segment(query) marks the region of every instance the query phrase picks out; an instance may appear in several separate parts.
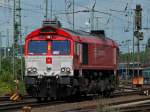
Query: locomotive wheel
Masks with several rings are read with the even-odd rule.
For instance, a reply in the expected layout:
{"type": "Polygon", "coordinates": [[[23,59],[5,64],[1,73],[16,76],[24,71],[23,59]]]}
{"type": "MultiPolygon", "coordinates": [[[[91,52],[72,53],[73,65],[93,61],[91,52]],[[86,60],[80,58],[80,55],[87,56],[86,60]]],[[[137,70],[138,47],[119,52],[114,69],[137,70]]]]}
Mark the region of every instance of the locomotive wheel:
{"type": "Polygon", "coordinates": [[[40,103],[41,102],[47,102],[48,101],[48,97],[37,97],[36,99],[38,100],[36,101],[40,103]]]}
{"type": "Polygon", "coordinates": [[[111,92],[109,91],[103,91],[102,95],[104,96],[102,97],[110,97],[111,96],[111,92]]]}
{"type": "Polygon", "coordinates": [[[62,97],[58,97],[55,99],[60,100],[64,100],[66,98],[64,97],[60,96],[62,97]]]}
{"type": "Polygon", "coordinates": [[[37,102],[42,102],[42,97],[37,97],[36,100],[37,98],[37,102]]]}
{"type": "Polygon", "coordinates": [[[77,101],[81,99],[81,96],[78,94],[73,94],[75,95],[71,95],[65,98],[65,100],[69,101],[67,102],[77,101]]]}
{"type": "Polygon", "coordinates": [[[48,97],[44,97],[44,100],[42,101],[47,102],[48,101],[48,97]]]}
{"type": "Polygon", "coordinates": [[[53,97],[51,97],[50,100],[52,101],[57,100],[53,97]]]}

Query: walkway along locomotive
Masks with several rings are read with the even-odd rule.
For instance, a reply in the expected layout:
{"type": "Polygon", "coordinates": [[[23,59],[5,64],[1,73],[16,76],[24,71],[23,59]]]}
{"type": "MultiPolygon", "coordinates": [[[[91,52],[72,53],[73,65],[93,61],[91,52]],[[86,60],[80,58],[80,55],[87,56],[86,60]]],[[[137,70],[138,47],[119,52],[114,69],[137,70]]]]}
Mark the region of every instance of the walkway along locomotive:
{"type": "Polygon", "coordinates": [[[97,32],[88,33],[83,31],[67,29],[65,28],[61,28],[60,23],[56,21],[45,21],[42,27],[38,29],[34,30],[34,31],[27,35],[25,43],[25,65],[26,69],[24,79],[25,77],[25,83],[28,94],[39,99],[44,98],[55,98],[66,97],[76,95],[85,95],[89,93],[96,93],[101,94],[108,95],[115,90],[116,86],[116,73],[118,64],[117,60],[118,56],[118,47],[116,43],[112,40],[105,37],[101,35],[97,36],[99,34],[98,30],[97,32]]]}

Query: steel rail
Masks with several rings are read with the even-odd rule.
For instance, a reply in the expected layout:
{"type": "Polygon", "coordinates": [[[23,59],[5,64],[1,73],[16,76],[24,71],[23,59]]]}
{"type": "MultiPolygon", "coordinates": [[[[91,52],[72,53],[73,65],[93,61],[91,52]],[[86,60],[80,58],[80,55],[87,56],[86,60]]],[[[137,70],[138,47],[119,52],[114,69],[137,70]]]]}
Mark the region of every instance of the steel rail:
{"type": "Polygon", "coordinates": [[[149,102],[147,103],[146,103],[138,105],[131,106],[124,108],[120,108],[120,112],[144,112],[142,111],[147,112],[149,112],[150,110],[150,102],[149,102]]]}
{"type": "MultiPolygon", "coordinates": [[[[69,101],[65,102],[67,101],[51,101],[40,103],[39,103],[34,99],[29,96],[24,97],[22,101],[18,102],[14,102],[10,101],[9,100],[8,98],[10,97],[5,96],[7,97],[0,97],[0,102],[1,100],[0,107],[0,111],[5,110],[20,109],[25,106],[27,105],[33,107],[45,106],[49,106],[59,104],[65,103],[76,102],[80,102],[89,100],[93,100],[93,96],[92,95],[85,98],[84,96],[83,100],[81,97],[80,100],[72,101],[74,100],[67,102],[69,101]]],[[[131,95],[137,94],[137,93],[136,91],[132,91],[130,92],[121,92],[115,93],[113,98],[116,97],[131,95]]],[[[112,103],[112,105],[117,105],[117,103],[112,103]]],[[[121,103],[126,103],[124,102],[118,102],[121,103]]],[[[146,99],[145,97],[144,101],[146,99]]],[[[133,100],[136,101],[138,100],[133,100]]],[[[143,100],[142,98],[141,100],[143,100]]]]}
{"type": "Polygon", "coordinates": [[[33,100],[33,101],[28,100],[30,101],[18,102],[14,102],[8,103],[0,104],[0,111],[1,111],[16,110],[21,109],[25,106],[35,107],[39,107],[40,105],[40,107],[45,106],[49,106],[58,104],[57,105],[61,104],[66,102],[62,101],[56,101],[48,102],[38,103],[37,101],[33,100]]]}

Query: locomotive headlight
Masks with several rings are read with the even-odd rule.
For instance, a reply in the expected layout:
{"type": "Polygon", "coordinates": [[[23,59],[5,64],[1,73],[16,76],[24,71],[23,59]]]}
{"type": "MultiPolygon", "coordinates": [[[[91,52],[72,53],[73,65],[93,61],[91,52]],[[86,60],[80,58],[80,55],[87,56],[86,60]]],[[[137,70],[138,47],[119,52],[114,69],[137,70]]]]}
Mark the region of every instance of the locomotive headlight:
{"type": "Polygon", "coordinates": [[[37,72],[37,68],[33,67],[29,67],[31,68],[27,68],[27,73],[32,74],[38,73],[37,72]]]}
{"type": "Polygon", "coordinates": [[[37,72],[37,68],[33,68],[32,72],[33,71],[35,74],[37,72]]]}
{"type": "Polygon", "coordinates": [[[27,72],[31,72],[32,70],[32,68],[27,68],[27,72]]]}
{"type": "Polygon", "coordinates": [[[72,70],[68,67],[67,66],[66,70],[69,74],[71,71],[72,70]]]}
{"type": "Polygon", "coordinates": [[[61,72],[65,72],[65,67],[63,67],[62,69],[61,67],[61,72]]]}

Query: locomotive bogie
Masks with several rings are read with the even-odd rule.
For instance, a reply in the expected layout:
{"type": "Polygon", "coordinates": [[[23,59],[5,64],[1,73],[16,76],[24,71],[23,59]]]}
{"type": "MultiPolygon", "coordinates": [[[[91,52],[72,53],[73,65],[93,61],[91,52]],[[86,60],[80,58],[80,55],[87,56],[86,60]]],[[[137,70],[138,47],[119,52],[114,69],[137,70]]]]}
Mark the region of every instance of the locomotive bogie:
{"type": "MultiPolygon", "coordinates": [[[[96,71],[91,71],[83,70],[83,75],[81,76],[77,75],[71,76],[56,76],[46,77],[46,76],[41,78],[35,77],[25,77],[25,79],[27,90],[29,94],[35,97],[48,97],[53,98],[68,97],[74,95],[81,94],[79,95],[92,94],[97,94],[95,93],[106,95],[105,91],[106,93],[110,95],[115,89],[116,85],[115,74],[114,76],[113,71],[100,71],[102,72],[96,71]]],[[[76,72],[77,74],[77,71],[76,72]]]]}

